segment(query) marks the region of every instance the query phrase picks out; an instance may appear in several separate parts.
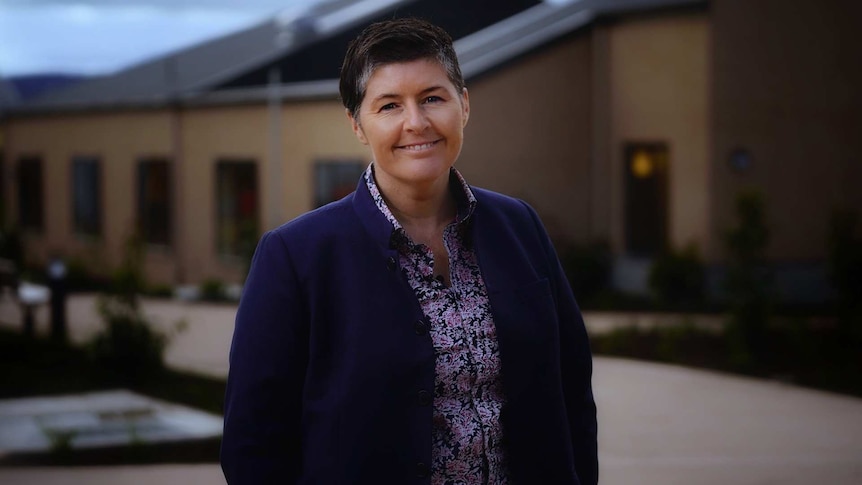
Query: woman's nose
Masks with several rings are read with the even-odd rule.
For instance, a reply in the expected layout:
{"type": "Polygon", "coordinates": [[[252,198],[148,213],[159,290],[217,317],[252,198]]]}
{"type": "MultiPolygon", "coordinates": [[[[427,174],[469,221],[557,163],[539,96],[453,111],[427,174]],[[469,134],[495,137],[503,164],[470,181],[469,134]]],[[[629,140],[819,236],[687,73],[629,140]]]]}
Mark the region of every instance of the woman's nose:
{"type": "Polygon", "coordinates": [[[422,106],[417,104],[408,104],[405,110],[405,129],[412,132],[422,132],[430,125],[426,114],[422,106]]]}

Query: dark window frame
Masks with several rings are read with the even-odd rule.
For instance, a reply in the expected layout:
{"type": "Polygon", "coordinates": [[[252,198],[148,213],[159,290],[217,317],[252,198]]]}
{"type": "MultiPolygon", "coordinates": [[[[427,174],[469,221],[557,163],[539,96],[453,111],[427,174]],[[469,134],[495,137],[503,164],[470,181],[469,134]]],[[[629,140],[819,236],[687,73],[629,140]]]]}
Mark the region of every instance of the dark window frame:
{"type": "MultiPolygon", "coordinates": [[[[260,234],[261,220],[261,196],[260,169],[258,161],[254,158],[224,157],[217,159],[214,168],[214,195],[215,209],[214,214],[215,222],[214,227],[215,231],[214,238],[215,252],[221,258],[229,260],[236,259],[242,260],[250,258],[260,234]],[[231,180],[230,184],[249,184],[251,188],[252,197],[248,199],[248,194],[235,194],[237,199],[232,207],[228,207],[225,198],[228,194],[222,194],[222,183],[223,171],[229,171],[234,172],[244,168],[250,168],[251,172],[247,178],[239,173],[228,174],[224,173],[224,177],[231,180]],[[225,214],[227,210],[240,213],[248,209],[250,203],[252,215],[243,222],[241,214],[225,214]],[[224,227],[226,219],[230,217],[236,218],[231,222],[239,225],[232,229],[224,227]],[[235,233],[232,237],[233,241],[225,241],[223,235],[231,230],[235,233]]],[[[239,187],[240,192],[245,187],[239,187]]],[[[238,188],[234,185],[233,190],[238,188]]]]}
{"type": "Polygon", "coordinates": [[[632,257],[650,258],[657,257],[667,250],[670,240],[669,185],[671,149],[669,143],[662,141],[626,141],[623,146],[624,213],[623,218],[625,253],[632,257]],[[642,162],[640,169],[635,167],[638,152],[646,157],[642,162]]]}
{"type": "Polygon", "coordinates": [[[312,203],[314,208],[320,207],[328,203],[338,200],[354,191],[360,178],[367,167],[367,163],[357,159],[319,159],[314,162],[313,169],[313,199],[312,203]],[[328,170],[333,170],[333,174],[324,174],[328,170]]]}
{"type": "Polygon", "coordinates": [[[23,155],[18,158],[15,177],[17,202],[17,224],[21,230],[30,232],[43,233],[45,229],[45,165],[43,157],[38,155],[23,155]],[[35,170],[36,184],[35,191],[31,188],[25,191],[23,186],[30,180],[24,180],[29,174],[31,170],[35,170]],[[30,202],[35,202],[35,208],[30,207],[30,202]]]}
{"type": "Polygon", "coordinates": [[[71,211],[72,231],[76,236],[98,238],[104,235],[104,215],[105,209],[104,198],[104,170],[101,157],[93,155],[76,155],[71,158],[70,179],[71,211]],[[85,201],[83,207],[78,204],[85,200],[79,197],[78,188],[78,167],[86,167],[88,166],[94,167],[95,180],[92,182],[94,186],[88,193],[92,194],[95,199],[92,203],[93,207],[86,207],[89,203],[85,201]],[[94,220],[87,220],[90,216],[94,220]]]}
{"type": "Polygon", "coordinates": [[[141,241],[151,246],[173,247],[174,243],[175,232],[174,223],[175,219],[174,188],[174,166],[172,161],[169,157],[157,156],[140,157],[135,167],[135,184],[136,188],[135,211],[136,228],[141,241]],[[162,175],[166,178],[162,183],[164,194],[164,201],[150,199],[149,183],[151,179],[148,177],[157,177],[162,175]],[[160,203],[164,207],[159,207],[160,203]]]}

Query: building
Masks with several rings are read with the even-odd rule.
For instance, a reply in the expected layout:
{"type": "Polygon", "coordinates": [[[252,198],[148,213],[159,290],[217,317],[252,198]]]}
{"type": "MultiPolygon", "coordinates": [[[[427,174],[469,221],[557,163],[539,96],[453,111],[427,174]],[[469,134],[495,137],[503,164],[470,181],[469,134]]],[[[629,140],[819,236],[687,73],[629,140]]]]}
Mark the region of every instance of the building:
{"type": "Polygon", "coordinates": [[[441,24],[453,34],[470,91],[471,117],[458,167],[471,183],[523,198],[538,210],[558,244],[607,240],[614,254],[616,286],[633,291],[643,291],[649,261],[666,248],[695,244],[707,263],[719,270],[726,256],[721,241],[734,220],[733,203],[738,192],[754,188],[764,194],[772,237],[767,256],[784,274],[782,292],[814,300],[825,295],[824,262],[829,215],[837,207],[862,210],[862,195],[855,187],[862,178],[862,89],[862,51],[852,40],[862,9],[855,1],[748,0],[577,0],[543,1],[366,0],[330,2],[301,16],[277,17],[257,27],[12,107],[1,120],[6,220],[23,230],[29,257],[35,263],[55,254],[83,261],[96,271],[107,271],[118,262],[125,238],[137,227],[147,242],[146,270],[151,281],[174,283],[240,279],[258,234],[351,190],[370,157],[351,132],[337,93],[337,73],[346,44],[367,22],[397,15],[419,15],[441,24]]]}

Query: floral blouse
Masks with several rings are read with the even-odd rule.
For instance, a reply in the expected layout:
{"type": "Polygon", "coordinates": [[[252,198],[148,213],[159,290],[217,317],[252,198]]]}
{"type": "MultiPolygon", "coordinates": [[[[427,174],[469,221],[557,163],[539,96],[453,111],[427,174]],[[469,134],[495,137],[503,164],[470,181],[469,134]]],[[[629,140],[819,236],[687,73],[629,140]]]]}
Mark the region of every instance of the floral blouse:
{"type": "Polygon", "coordinates": [[[507,484],[508,480],[503,445],[500,412],[504,402],[500,372],[501,367],[498,344],[487,292],[474,251],[466,238],[476,200],[460,173],[451,168],[450,185],[458,203],[457,217],[444,229],[444,243],[449,255],[451,286],[434,277],[434,254],[427,246],[412,242],[390,211],[376,185],[371,163],[365,173],[367,186],[378,208],[393,225],[393,241],[399,251],[400,263],[405,276],[416,295],[423,311],[431,323],[430,332],[436,357],[433,411],[431,483],[435,485],[464,484],[507,484]]]}

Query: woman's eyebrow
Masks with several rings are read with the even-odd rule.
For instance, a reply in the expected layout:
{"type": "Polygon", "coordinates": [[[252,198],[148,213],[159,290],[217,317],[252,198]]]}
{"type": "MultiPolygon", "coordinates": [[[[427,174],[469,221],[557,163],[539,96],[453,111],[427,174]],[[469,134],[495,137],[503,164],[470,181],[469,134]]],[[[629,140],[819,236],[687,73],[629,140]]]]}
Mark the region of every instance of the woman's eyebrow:
{"type": "MultiPolygon", "coordinates": [[[[399,99],[403,96],[399,94],[389,93],[385,93],[375,97],[373,101],[378,102],[383,100],[394,99],[399,99]]],[[[425,95],[438,90],[444,90],[444,86],[435,86],[437,85],[423,89],[419,94],[420,96],[425,95]]]]}

